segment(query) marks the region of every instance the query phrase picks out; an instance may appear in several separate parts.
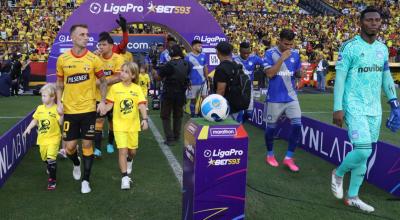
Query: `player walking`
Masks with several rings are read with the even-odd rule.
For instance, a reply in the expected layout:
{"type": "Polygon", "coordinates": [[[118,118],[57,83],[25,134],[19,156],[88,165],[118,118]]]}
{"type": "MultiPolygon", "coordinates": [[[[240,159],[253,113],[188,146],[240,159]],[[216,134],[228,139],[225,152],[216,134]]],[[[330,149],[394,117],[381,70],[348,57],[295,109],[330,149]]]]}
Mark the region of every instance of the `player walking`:
{"type": "Polygon", "coordinates": [[[81,193],[89,193],[91,190],[89,180],[94,156],[93,153],[93,145],[92,141],[95,135],[96,107],[96,77],[100,79],[101,100],[98,106],[97,111],[104,114],[106,113],[105,104],[105,99],[107,88],[107,82],[103,72],[103,64],[99,57],[87,50],[86,46],[89,38],[88,27],[84,23],[71,26],[70,33],[73,44],[72,49],[59,56],[57,63],[57,110],[60,115],[64,114],[63,137],[66,147],[68,157],[73,161],[73,176],[76,181],[81,179],[80,160],[76,147],[79,139],[82,139],[82,148],[84,172],[81,187],[81,193]]]}
{"type": "Polygon", "coordinates": [[[358,196],[360,187],[363,181],[366,170],[367,161],[372,152],[372,145],[377,143],[379,135],[382,113],[380,96],[382,87],[389,101],[392,110],[386,126],[395,132],[400,127],[400,112],[399,103],[396,96],[394,83],[389,69],[388,60],[388,49],[384,44],[376,40],[376,38],[381,26],[381,19],[380,12],[372,7],[369,7],[361,12],[360,20],[361,30],[360,34],[352,39],[344,43],[340,48],[338,61],[336,65],[336,75],[334,93],[334,104],[333,123],[341,127],[344,120],[348,128],[348,132],[349,138],[354,147],[353,151],[347,154],[340,166],[333,170],[332,175],[332,181],[331,185],[334,196],[339,199],[343,199],[343,177],[347,172],[351,172],[351,176],[349,190],[345,199],[345,205],[354,206],[366,212],[373,212],[374,208],[361,200],[358,196]]]}
{"type": "Polygon", "coordinates": [[[265,131],[265,142],[267,149],[267,155],[265,158],[266,163],[274,167],[280,166],[274,157],[273,144],[274,135],[278,119],[284,113],[291,120],[290,136],[288,148],[283,164],[287,166],[291,171],[295,172],[299,171],[299,167],[294,163],[293,156],[295,149],[299,142],[301,135],[301,111],[295,88],[295,77],[300,77],[301,61],[298,52],[292,49],[293,47],[295,35],[293,31],[285,29],[281,31],[280,38],[278,46],[270,49],[266,52],[264,65],[266,74],[270,79],[266,103],[266,121],[267,125],[265,131]]]}

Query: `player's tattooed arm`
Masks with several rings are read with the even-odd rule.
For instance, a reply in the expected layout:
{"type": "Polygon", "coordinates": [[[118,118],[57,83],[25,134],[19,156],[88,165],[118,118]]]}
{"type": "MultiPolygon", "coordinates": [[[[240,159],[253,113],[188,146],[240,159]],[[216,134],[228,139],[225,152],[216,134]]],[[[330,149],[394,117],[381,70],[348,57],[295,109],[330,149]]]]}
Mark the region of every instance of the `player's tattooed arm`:
{"type": "Polygon", "coordinates": [[[105,76],[101,76],[103,77],[99,78],[100,84],[99,89],[100,87],[101,100],[96,111],[100,113],[100,115],[105,115],[107,113],[106,108],[105,99],[106,101],[107,85],[107,81],[105,76]]]}
{"type": "Polygon", "coordinates": [[[107,90],[107,80],[105,76],[102,76],[104,77],[99,78],[100,85],[99,85],[101,97],[101,101],[104,102],[105,102],[107,90]]]}

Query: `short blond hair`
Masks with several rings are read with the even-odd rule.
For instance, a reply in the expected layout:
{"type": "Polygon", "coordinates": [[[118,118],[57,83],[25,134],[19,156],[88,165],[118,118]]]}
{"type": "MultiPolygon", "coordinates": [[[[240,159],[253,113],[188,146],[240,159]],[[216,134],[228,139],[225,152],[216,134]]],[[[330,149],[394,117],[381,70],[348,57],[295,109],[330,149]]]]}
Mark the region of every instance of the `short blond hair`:
{"type": "Polygon", "coordinates": [[[122,65],[121,69],[125,67],[127,68],[134,77],[134,79],[132,81],[133,83],[138,84],[139,78],[139,69],[138,65],[134,62],[126,62],[122,65]]]}
{"type": "Polygon", "coordinates": [[[55,97],[56,95],[56,87],[54,83],[49,83],[45,85],[40,89],[40,93],[48,93],[51,97],[55,97]]]}

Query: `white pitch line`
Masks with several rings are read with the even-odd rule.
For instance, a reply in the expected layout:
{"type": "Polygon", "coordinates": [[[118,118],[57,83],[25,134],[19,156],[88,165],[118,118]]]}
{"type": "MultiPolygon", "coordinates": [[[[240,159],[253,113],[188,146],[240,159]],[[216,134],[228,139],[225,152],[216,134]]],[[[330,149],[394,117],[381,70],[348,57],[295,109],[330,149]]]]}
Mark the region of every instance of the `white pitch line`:
{"type": "Polygon", "coordinates": [[[181,166],[173,154],[170,149],[165,143],[164,145],[164,139],[161,135],[157,128],[154,124],[150,117],[149,117],[148,121],[150,130],[151,130],[155,138],[159,145],[159,146],[167,160],[175,175],[181,187],[182,187],[182,175],[183,171],[181,166]]]}

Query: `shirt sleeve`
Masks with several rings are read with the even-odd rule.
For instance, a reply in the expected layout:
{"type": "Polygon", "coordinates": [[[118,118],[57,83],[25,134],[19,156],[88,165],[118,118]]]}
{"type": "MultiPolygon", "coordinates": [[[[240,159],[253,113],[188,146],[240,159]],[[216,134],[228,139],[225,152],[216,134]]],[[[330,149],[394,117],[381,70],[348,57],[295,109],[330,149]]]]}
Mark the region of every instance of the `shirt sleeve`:
{"type": "Polygon", "coordinates": [[[395,85],[393,80],[392,75],[390,71],[389,64],[388,59],[389,61],[389,56],[387,50],[386,51],[386,52],[383,69],[383,75],[382,86],[388,100],[397,99],[397,97],[395,85]]]}
{"type": "Polygon", "coordinates": [[[267,51],[265,54],[264,59],[264,69],[266,69],[270,68],[275,64],[272,58],[272,53],[271,51],[267,51]]]}
{"type": "Polygon", "coordinates": [[[63,64],[63,60],[62,56],[59,56],[57,60],[56,67],[56,73],[57,77],[63,78],[64,77],[63,64]]]}
{"type": "Polygon", "coordinates": [[[37,108],[32,117],[34,119],[39,120],[38,117],[38,113],[40,106],[38,107],[37,108]]]}
{"type": "Polygon", "coordinates": [[[100,58],[96,56],[94,62],[94,68],[95,74],[97,78],[100,78],[104,76],[104,71],[103,73],[104,67],[104,65],[100,58]]]}
{"type": "Polygon", "coordinates": [[[146,100],[144,95],[141,89],[138,89],[138,100],[137,105],[139,106],[141,104],[146,104],[147,102],[147,100],[146,100]]]}
{"type": "Polygon", "coordinates": [[[218,82],[225,83],[229,80],[227,80],[227,75],[224,69],[222,68],[216,68],[214,76],[214,81],[216,86],[218,82]]]}
{"type": "Polygon", "coordinates": [[[351,56],[349,50],[350,46],[346,45],[345,44],[344,48],[341,48],[339,52],[338,60],[335,67],[336,71],[335,81],[334,92],[334,111],[339,111],[343,110],[343,103],[344,87],[348,72],[350,68],[351,62],[351,56]]]}

